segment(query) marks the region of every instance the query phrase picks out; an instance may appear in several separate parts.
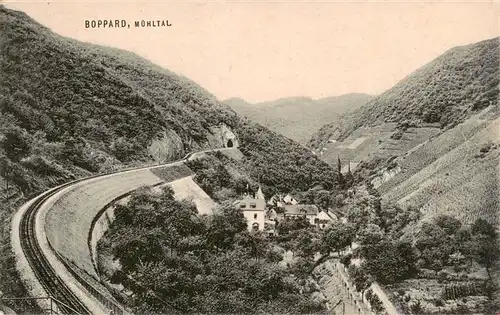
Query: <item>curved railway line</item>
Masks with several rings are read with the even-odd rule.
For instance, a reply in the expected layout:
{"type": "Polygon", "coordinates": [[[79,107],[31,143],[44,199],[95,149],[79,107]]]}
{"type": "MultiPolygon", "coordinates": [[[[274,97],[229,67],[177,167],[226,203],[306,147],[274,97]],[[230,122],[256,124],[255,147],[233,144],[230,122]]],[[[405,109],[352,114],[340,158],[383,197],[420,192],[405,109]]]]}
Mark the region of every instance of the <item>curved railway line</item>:
{"type": "Polygon", "coordinates": [[[63,189],[77,182],[71,182],[45,193],[38,197],[22,216],[21,220],[20,237],[22,249],[36,277],[46,292],[55,299],[60,312],[66,314],[90,314],[90,312],[84,304],[79,300],[58,275],[45,256],[38,242],[36,235],[36,216],[40,207],[51,197],[63,189]]]}
{"type": "MultiPolygon", "coordinates": [[[[187,153],[182,159],[172,162],[166,164],[121,170],[120,172],[96,175],[72,181],[47,191],[35,198],[22,215],[19,224],[19,236],[21,248],[28,263],[36,278],[47,294],[52,297],[58,309],[59,313],[66,314],[92,314],[92,312],[70,288],[58,274],[45,255],[37,237],[36,224],[37,215],[44,204],[53,196],[65,189],[80,182],[99,177],[107,176],[124,172],[159,167],[166,167],[170,164],[189,161],[198,154],[213,151],[222,151],[227,149],[212,149],[203,151],[187,153]]],[[[78,282],[84,287],[89,294],[98,300],[110,310],[114,314],[123,314],[127,312],[119,305],[105,297],[89,283],[88,283],[70,268],[48,241],[51,250],[67,268],[74,278],[78,282]]]]}

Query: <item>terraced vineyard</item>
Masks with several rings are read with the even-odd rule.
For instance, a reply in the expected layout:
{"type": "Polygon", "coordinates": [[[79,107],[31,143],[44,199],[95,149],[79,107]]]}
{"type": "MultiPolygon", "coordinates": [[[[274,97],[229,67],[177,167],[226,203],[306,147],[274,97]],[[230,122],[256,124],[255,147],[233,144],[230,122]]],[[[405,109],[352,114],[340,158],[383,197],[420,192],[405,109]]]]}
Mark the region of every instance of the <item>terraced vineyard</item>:
{"type": "Polygon", "coordinates": [[[403,155],[410,150],[423,143],[438,133],[441,130],[432,125],[420,128],[410,128],[398,139],[392,138],[395,133],[396,124],[392,123],[388,123],[373,127],[364,127],[357,130],[345,140],[340,142],[335,142],[327,144],[322,150],[321,158],[333,165],[337,160],[338,155],[342,161],[351,161],[356,163],[376,157],[387,159],[393,156],[403,155]]]}
{"type": "Polygon", "coordinates": [[[488,125],[489,121],[484,119],[484,115],[493,108],[489,108],[482,113],[472,117],[463,123],[459,124],[450,130],[438,133],[439,129],[435,129],[435,133],[428,133],[425,139],[419,145],[415,145],[411,148],[402,156],[395,161],[405,170],[404,174],[387,183],[382,184],[378,189],[382,194],[386,193],[394,187],[398,185],[425,167],[429,165],[439,157],[443,155],[464,143],[464,141],[471,138],[480,130],[484,128],[488,125]]]}
{"type": "Polygon", "coordinates": [[[476,296],[484,295],[484,291],[482,287],[475,282],[470,282],[466,283],[453,284],[445,286],[443,293],[443,300],[453,300],[469,296],[476,296]]]}
{"type": "Polygon", "coordinates": [[[384,193],[384,198],[389,201],[397,202],[404,206],[413,206],[420,207],[424,213],[431,215],[442,213],[452,214],[465,222],[470,223],[479,216],[498,223],[497,215],[498,203],[498,164],[500,153],[497,133],[500,127],[500,120],[488,121],[473,118],[468,121],[426,143],[408,155],[397,160],[406,171],[378,187],[380,191],[384,193]]]}

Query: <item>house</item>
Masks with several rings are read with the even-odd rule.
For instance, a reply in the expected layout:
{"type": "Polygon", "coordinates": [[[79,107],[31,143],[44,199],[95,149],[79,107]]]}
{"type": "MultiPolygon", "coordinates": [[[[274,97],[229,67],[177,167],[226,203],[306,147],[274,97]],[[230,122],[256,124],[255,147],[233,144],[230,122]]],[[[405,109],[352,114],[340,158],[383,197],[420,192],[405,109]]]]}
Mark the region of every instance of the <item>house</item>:
{"type": "Polygon", "coordinates": [[[296,199],[294,198],[289,194],[288,194],[283,198],[283,202],[287,205],[297,205],[298,203],[296,199]]]}
{"type": "Polygon", "coordinates": [[[318,207],[315,205],[302,205],[298,204],[294,205],[292,204],[288,204],[290,205],[284,205],[283,208],[284,208],[283,219],[293,219],[301,217],[305,217],[313,226],[315,224],[315,220],[319,212],[318,207]]]}
{"type": "Polygon", "coordinates": [[[264,231],[265,227],[266,215],[266,202],[264,196],[260,187],[256,193],[255,192],[255,197],[245,196],[243,199],[235,201],[233,204],[237,207],[243,210],[244,217],[246,218],[249,231],[264,231]]]}
{"type": "Polygon", "coordinates": [[[334,214],[328,211],[323,211],[319,212],[315,219],[315,223],[314,224],[318,226],[320,229],[324,229],[329,227],[332,223],[338,220],[337,216],[334,214]]]}
{"type": "Polygon", "coordinates": [[[244,217],[246,218],[249,231],[263,231],[265,226],[265,221],[266,207],[265,200],[261,199],[256,199],[248,196],[243,199],[235,202],[234,205],[243,210],[244,217]]]}
{"type": "Polygon", "coordinates": [[[298,201],[289,194],[283,197],[282,195],[278,194],[275,195],[269,199],[268,204],[269,206],[273,206],[281,208],[285,205],[297,205],[298,201]]]}
{"type": "Polygon", "coordinates": [[[271,209],[266,212],[266,219],[269,220],[273,220],[273,221],[277,219],[279,215],[278,214],[275,209],[271,209]]]}

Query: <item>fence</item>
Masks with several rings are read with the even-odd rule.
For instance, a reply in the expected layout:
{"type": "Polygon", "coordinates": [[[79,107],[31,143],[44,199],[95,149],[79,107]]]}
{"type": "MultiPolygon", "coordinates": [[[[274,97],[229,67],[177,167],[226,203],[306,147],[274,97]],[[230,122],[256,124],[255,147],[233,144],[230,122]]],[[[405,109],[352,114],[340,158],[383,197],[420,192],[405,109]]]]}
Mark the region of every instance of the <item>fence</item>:
{"type": "MultiPolygon", "coordinates": [[[[18,301],[25,300],[23,301],[32,300],[38,301],[43,300],[47,300],[49,308],[44,309],[43,307],[42,310],[46,312],[47,312],[52,315],[62,315],[62,314],[58,312],[58,308],[57,305],[62,305],[73,311],[74,311],[76,315],[78,312],[72,309],[72,308],[61,301],[51,296],[46,296],[42,297],[29,297],[7,298],[1,298],[0,300],[1,304],[5,304],[5,302],[14,301],[18,301]]],[[[46,304],[44,303],[38,303],[41,304],[46,304]]]]}

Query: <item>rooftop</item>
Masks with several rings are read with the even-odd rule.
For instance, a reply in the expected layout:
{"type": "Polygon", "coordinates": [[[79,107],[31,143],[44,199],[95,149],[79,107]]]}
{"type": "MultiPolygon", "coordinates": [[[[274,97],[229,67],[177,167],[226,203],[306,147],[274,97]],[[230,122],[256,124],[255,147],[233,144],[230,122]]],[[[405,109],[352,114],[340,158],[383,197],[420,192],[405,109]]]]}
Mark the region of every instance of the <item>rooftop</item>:
{"type": "Polygon", "coordinates": [[[298,204],[296,205],[285,205],[284,207],[285,211],[285,215],[289,214],[290,215],[298,215],[302,214],[309,215],[317,215],[319,211],[317,206],[315,205],[302,205],[298,204]]]}
{"type": "Polygon", "coordinates": [[[239,208],[245,210],[250,210],[257,211],[259,210],[264,211],[266,207],[266,203],[264,199],[260,199],[248,198],[248,197],[243,199],[235,201],[233,204],[237,206],[239,208]]]}

